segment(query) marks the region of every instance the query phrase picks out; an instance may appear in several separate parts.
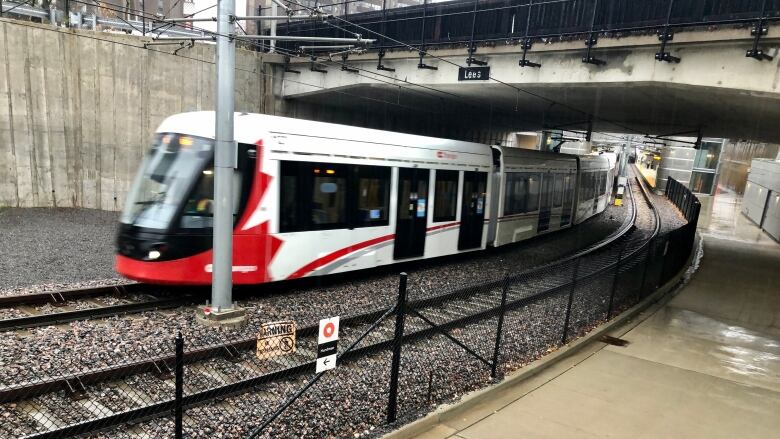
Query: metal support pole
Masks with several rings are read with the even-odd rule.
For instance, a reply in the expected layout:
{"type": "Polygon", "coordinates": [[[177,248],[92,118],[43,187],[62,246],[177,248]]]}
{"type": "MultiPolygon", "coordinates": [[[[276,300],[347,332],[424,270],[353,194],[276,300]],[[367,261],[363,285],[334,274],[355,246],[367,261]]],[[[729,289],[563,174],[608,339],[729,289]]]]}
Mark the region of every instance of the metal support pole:
{"type": "Polygon", "coordinates": [[[407,273],[401,272],[399,278],[399,288],[398,301],[396,307],[396,317],[394,339],[393,355],[392,360],[387,413],[387,423],[395,422],[397,418],[397,404],[398,382],[401,352],[403,341],[405,314],[405,310],[407,295],[407,273]]]}
{"type": "MultiPolygon", "coordinates": [[[[271,21],[270,26],[270,36],[274,37],[277,36],[277,25],[276,21],[271,21]]],[[[274,54],[276,45],[276,40],[269,40],[269,52],[274,54]]],[[[271,15],[276,16],[278,13],[278,7],[276,2],[273,2],[271,6],[271,15]]]]}
{"type": "Polygon", "coordinates": [[[495,379],[497,375],[497,369],[503,325],[506,308],[507,295],[509,284],[509,276],[507,275],[504,280],[499,318],[498,322],[493,356],[491,368],[491,377],[495,379]]]}
{"type": "Polygon", "coordinates": [[[233,17],[235,13],[235,0],[218,0],[217,75],[215,126],[215,176],[214,191],[215,201],[213,235],[212,305],[219,311],[232,308],[232,268],[233,188],[233,172],[236,156],[236,144],[234,140],[234,90],[235,68],[235,34],[233,17]]]}
{"type": "Polygon", "coordinates": [[[146,15],[145,6],[145,0],[141,0],[141,6],[142,12],[141,16],[142,20],[142,35],[145,36],[146,34],[146,26],[145,13],[146,15]]]}
{"type": "Polygon", "coordinates": [[[175,422],[175,439],[182,439],[183,435],[183,407],[182,403],[183,397],[183,376],[184,354],[184,342],[181,332],[179,331],[176,336],[175,343],[175,408],[174,412],[175,422]]]}
{"type": "Polygon", "coordinates": [[[562,344],[565,344],[568,337],[568,332],[571,313],[573,302],[573,298],[576,288],[577,284],[577,280],[581,257],[577,257],[572,280],[572,285],[570,291],[566,313],[563,331],[562,340],[562,344]]]}

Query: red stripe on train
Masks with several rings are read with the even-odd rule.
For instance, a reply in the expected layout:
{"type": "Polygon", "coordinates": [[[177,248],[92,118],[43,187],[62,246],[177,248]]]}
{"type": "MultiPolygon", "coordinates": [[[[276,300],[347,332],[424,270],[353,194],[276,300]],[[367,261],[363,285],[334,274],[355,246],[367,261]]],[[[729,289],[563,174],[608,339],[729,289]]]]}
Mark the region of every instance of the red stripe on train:
{"type": "MultiPolygon", "coordinates": [[[[391,234],[362,242],[330,253],[307,264],[288,276],[287,279],[295,279],[303,277],[329,263],[349,254],[368,247],[394,239],[395,235],[391,234]]],[[[459,225],[459,222],[455,222],[426,228],[426,232],[429,232],[459,225]]]]}
{"type": "Polygon", "coordinates": [[[305,265],[287,277],[287,279],[293,279],[300,278],[325,265],[341,257],[364,248],[394,239],[395,234],[390,234],[362,242],[333,252],[315,260],[305,265]]]}

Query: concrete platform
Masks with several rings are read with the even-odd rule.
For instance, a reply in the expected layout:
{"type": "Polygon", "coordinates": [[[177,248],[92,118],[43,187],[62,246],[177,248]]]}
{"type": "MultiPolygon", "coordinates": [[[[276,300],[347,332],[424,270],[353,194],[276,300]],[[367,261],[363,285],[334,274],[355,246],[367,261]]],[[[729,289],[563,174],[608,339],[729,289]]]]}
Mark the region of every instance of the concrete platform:
{"type": "Polygon", "coordinates": [[[739,218],[738,199],[731,194],[704,199],[701,221],[704,251],[698,271],[684,288],[668,302],[659,305],[640,322],[633,322],[612,331],[612,335],[631,342],[626,348],[595,342],[530,379],[498,390],[487,402],[441,415],[439,424],[416,437],[421,439],[448,438],[474,439],[479,438],[763,438],[776,437],[780,428],[780,246],[744,218],[739,218]]]}

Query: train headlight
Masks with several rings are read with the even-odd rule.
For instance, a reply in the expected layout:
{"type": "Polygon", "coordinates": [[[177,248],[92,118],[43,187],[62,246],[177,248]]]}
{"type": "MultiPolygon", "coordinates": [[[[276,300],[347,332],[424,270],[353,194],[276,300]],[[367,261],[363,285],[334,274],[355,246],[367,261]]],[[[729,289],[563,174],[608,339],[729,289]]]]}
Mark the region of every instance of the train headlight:
{"type": "Polygon", "coordinates": [[[147,257],[150,260],[154,260],[158,259],[161,255],[160,251],[156,250],[150,250],[147,257]]]}

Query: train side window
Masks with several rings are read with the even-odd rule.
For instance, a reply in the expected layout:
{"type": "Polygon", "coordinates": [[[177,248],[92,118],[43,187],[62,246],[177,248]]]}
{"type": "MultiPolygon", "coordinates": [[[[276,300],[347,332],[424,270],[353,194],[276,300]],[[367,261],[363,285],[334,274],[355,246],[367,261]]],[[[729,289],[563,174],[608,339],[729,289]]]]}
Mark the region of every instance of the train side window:
{"type": "Polygon", "coordinates": [[[346,211],[347,191],[347,176],[344,167],[324,163],[322,167],[314,167],[313,174],[311,208],[311,221],[313,228],[331,228],[342,225],[346,225],[347,219],[346,211]]]}
{"type": "Polygon", "coordinates": [[[281,162],[280,213],[280,231],[285,232],[328,229],[347,227],[347,170],[345,166],[326,163],[286,162],[281,162]]]}
{"type": "Polygon", "coordinates": [[[390,167],[366,166],[355,166],[355,174],[357,179],[356,190],[356,211],[354,217],[354,227],[363,227],[387,225],[389,220],[390,167]]]}
{"type": "Polygon", "coordinates": [[[521,213],[524,211],[524,207],[527,190],[527,179],[522,173],[507,173],[506,176],[505,192],[504,197],[504,215],[509,215],[521,213]]]}
{"type": "Polygon", "coordinates": [[[528,195],[525,208],[525,212],[533,212],[539,210],[540,188],[541,182],[541,178],[540,174],[528,174],[528,195]]]}
{"type": "Polygon", "coordinates": [[[280,231],[283,232],[297,230],[299,222],[298,210],[296,202],[297,194],[297,175],[285,174],[285,171],[290,171],[285,169],[285,162],[282,163],[282,175],[280,185],[281,190],[280,197],[280,231]]]}
{"type": "Polygon", "coordinates": [[[562,206],[563,202],[563,194],[564,190],[563,185],[563,176],[555,173],[554,178],[555,178],[554,183],[554,199],[553,206],[557,208],[562,206]]]}
{"type": "Polygon", "coordinates": [[[433,222],[450,221],[454,221],[456,217],[457,196],[459,175],[459,171],[445,170],[435,170],[435,188],[433,222]]]}
{"type": "Polygon", "coordinates": [[[506,173],[506,180],[504,202],[504,215],[508,215],[532,212],[539,210],[540,187],[541,175],[537,173],[506,173]]]}
{"type": "Polygon", "coordinates": [[[289,232],[334,229],[353,227],[366,227],[387,225],[389,221],[390,167],[344,165],[340,164],[282,161],[281,166],[280,193],[280,233],[289,232]]]}

